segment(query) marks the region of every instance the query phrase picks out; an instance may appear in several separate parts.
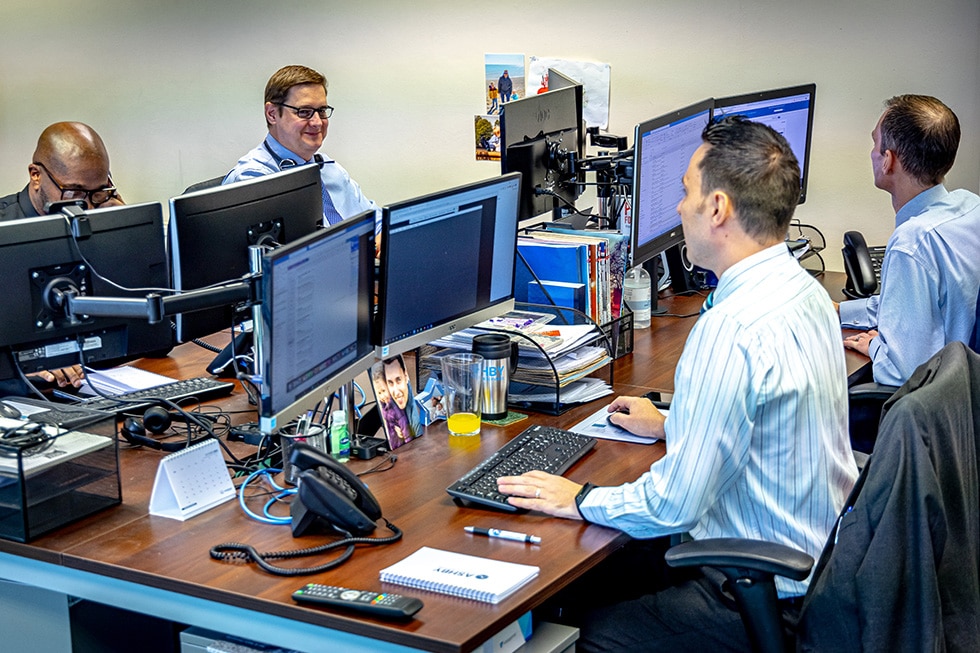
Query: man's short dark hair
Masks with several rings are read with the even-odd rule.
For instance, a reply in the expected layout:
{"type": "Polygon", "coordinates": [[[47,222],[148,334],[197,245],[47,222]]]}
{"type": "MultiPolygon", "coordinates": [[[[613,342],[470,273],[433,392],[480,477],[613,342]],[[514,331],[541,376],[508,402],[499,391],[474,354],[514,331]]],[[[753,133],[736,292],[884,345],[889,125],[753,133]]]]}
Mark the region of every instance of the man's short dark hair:
{"type": "Polygon", "coordinates": [[[786,139],[771,128],[736,115],[726,117],[708,124],[702,134],[703,141],[709,146],[700,164],[702,180],[702,193],[706,195],[715,190],[722,190],[731,198],[738,219],[745,232],[760,242],[767,242],[775,238],[784,238],[801,193],[799,164],[786,139]]]}
{"type": "Polygon", "coordinates": [[[954,162],[960,138],[960,126],[956,114],[939,100],[930,96],[907,94],[893,97],[885,102],[885,109],[880,128],[880,153],[892,149],[905,171],[922,184],[931,186],[941,183],[954,162]]]}

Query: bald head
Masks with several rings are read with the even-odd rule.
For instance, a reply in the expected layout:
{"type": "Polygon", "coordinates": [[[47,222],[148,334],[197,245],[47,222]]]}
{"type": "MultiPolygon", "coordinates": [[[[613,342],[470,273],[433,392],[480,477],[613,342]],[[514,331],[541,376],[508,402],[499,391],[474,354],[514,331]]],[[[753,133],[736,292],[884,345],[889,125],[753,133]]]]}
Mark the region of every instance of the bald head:
{"type": "Polygon", "coordinates": [[[109,157],[101,137],[88,125],[78,122],[59,122],[49,126],[40,135],[32,161],[28,168],[31,179],[30,188],[31,200],[39,214],[44,214],[43,206],[47,203],[61,199],[62,192],[58,188],[88,191],[110,186],[109,175],[109,157]]]}

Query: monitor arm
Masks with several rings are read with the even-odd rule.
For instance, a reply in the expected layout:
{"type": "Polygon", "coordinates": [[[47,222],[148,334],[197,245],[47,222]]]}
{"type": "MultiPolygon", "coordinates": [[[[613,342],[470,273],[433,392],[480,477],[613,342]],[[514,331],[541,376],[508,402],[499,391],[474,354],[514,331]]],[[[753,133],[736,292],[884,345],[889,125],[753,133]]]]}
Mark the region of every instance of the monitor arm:
{"type": "Polygon", "coordinates": [[[158,323],[165,317],[183,313],[241,303],[257,304],[259,276],[249,274],[239,281],[217,287],[200,289],[167,296],[152,292],[141,298],[103,297],[81,295],[74,285],[63,288],[55,286],[49,289],[46,301],[50,306],[59,308],[71,319],[83,319],[89,317],[104,317],[145,319],[152,324],[158,323]]]}

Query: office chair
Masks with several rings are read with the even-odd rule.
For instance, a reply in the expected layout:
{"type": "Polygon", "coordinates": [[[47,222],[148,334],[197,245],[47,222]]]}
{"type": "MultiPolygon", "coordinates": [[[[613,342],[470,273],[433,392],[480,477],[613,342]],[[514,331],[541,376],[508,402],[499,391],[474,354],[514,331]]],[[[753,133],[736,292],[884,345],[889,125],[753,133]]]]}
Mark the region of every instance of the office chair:
{"type": "Polygon", "coordinates": [[[922,365],[886,404],[873,454],[863,470],[815,567],[795,631],[789,634],[781,621],[773,579],[776,574],[799,580],[806,577],[813,562],[809,556],[780,544],[725,539],[694,541],[672,547],[665,557],[671,566],[712,566],[726,576],[755,652],[774,653],[789,650],[816,651],[903,650],[916,651],[975,651],[980,639],[980,442],[980,355],[955,341],[922,365]]]}
{"type": "MultiPolygon", "coordinates": [[[[878,431],[883,405],[898,389],[898,387],[871,382],[855,384],[849,388],[849,430],[852,447],[855,451],[870,454],[874,446],[878,431]]],[[[978,297],[973,333],[968,344],[973,351],[980,353],[980,291],[978,297]]]]}
{"type": "Polygon", "coordinates": [[[187,187],[182,194],[186,194],[219,186],[226,175],[222,175],[220,176],[195,183],[187,187]]]}

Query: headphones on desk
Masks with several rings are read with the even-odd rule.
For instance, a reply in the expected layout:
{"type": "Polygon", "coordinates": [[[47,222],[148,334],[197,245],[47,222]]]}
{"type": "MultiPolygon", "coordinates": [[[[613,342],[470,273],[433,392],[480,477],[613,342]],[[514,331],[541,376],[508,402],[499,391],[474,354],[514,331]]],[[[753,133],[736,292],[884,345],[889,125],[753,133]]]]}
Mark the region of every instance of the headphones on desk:
{"type": "Polygon", "coordinates": [[[142,419],[130,415],[124,419],[120,433],[125,440],[131,444],[169,452],[179,451],[209,438],[216,418],[210,415],[199,413],[172,412],[161,406],[152,406],[143,413],[142,419]],[[148,435],[162,435],[176,422],[199,427],[205,431],[205,435],[195,438],[190,441],[162,442],[148,435]]]}

